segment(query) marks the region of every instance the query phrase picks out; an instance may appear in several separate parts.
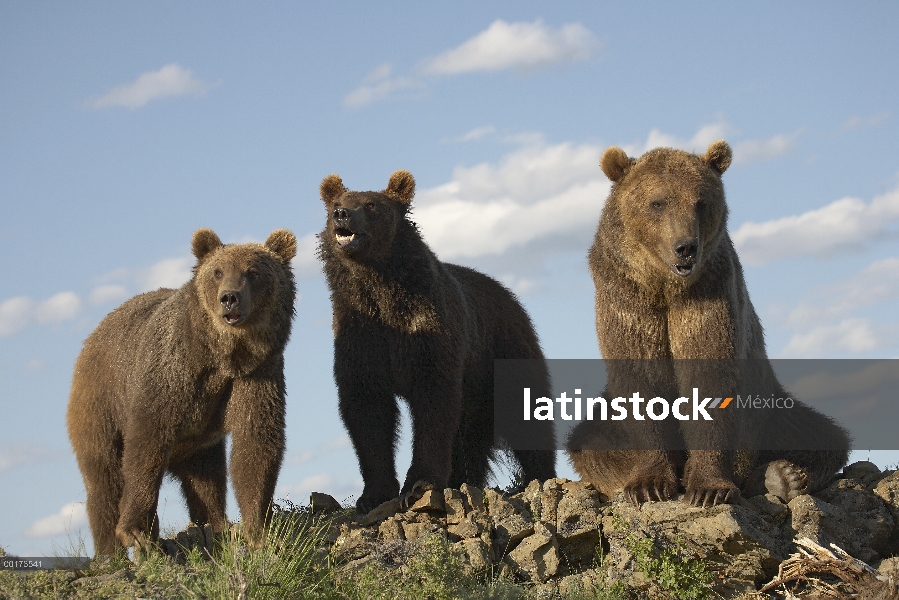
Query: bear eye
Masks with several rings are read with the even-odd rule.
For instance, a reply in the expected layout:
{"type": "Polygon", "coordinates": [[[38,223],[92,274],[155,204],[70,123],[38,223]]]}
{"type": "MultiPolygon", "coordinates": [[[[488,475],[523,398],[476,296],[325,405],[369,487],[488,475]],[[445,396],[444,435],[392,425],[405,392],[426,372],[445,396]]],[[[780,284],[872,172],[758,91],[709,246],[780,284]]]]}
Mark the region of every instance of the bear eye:
{"type": "Polygon", "coordinates": [[[258,272],[255,270],[251,270],[246,271],[246,276],[247,278],[252,280],[258,277],[258,272]]]}
{"type": "Polygon", "coordinates": [[[221,269],[215,269],[214,273],[214,277],[217,279],[221,279],[223,277],[223,273],[221,269]]]}
{"type": "Polygon", "coordinates": [[[651,208],[657,211],[659,211],[665,208],[665,202],[661,200],[655,200],[651,202],[651,208]]]}
{"type": "Polygon", "coordinates": [[[374,210],[375,208],[375,203],[370,201],[365,203],[365,207],[370,210],[374,210]]]}

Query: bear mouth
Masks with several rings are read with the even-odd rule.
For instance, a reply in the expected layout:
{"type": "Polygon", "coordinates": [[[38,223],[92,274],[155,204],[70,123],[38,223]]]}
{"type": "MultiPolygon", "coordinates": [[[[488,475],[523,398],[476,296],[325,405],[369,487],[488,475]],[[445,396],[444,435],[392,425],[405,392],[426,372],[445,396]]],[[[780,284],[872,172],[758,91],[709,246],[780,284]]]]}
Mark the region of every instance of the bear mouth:
{"type": "Polygon", "coordinates": [[[244,316],[237,312],[230,312],[222,315],[222,319],[229,325],[234,326],[238,325],[244,321],[244,316]]]}
{"type": "Polygon", "coordinates": [[[681,277],[687,277],[693,273],[695,269],[695,263],[688,263],[684,264],[675,264],[671,265],[671,270],[677,275],[681,277]]]}
{"type": "Polygon", "coordinates": [[[360,242],[355,232],[343,227],[335,228],[335,240],[338,247],[343,249],[355,247],[360,242]]]}

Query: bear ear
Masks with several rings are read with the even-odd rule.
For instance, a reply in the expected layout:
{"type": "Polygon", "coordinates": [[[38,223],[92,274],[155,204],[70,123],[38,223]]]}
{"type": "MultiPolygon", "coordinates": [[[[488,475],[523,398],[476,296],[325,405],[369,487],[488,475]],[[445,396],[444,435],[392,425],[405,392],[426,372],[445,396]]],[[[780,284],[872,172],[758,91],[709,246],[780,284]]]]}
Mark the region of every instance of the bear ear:
{"type": "Polygon", "coordinates": [[[600,165],[603,172],[613,182],[618,182],[627,172],[631,166],[631,161],[623,150],[615,145],[605,150],[601,158],[600,165]]]}
{"type": "Polygon", "coordinates": [[[718,140],[711,143],[708,147],[706,153],[702,156],[702,160],[708,164],[714,170],[719,174],[723,174],[730,165],[732,161],[732,152],[731,148],[725,140],[718,140]]]}
{"type": "Polygon", "coordinates": [[[277,229],[270,234],[264,245],[270,250],[281,257],[284,262],[288,262],[296,256],[297,242],[295,235],[290,231],[286,229],[277,229]]]}
{"type": "Polygon", "coordinates": [[[320,191],[321,199],[327,204],[331,204],[342,194],[347,191],[339,175],[335,174],[331,174],[324,178],[320,185],[320,191]]]}
{"type": "Polygon", "coordinates": [[[388,196],[406,205],[410,204],[414,196],[415,190],[415,180],[411,173],[404,170],[399,170],[394,172],[391,176],[387,187],[383,193],[388,196]]]}
{"type": "Polygon", "coordinates": [[[211,229],[205,228],[200,228],[192,235],[192,252],[200,263],[213,251],[223,246],[218,236],[211,229]]]}

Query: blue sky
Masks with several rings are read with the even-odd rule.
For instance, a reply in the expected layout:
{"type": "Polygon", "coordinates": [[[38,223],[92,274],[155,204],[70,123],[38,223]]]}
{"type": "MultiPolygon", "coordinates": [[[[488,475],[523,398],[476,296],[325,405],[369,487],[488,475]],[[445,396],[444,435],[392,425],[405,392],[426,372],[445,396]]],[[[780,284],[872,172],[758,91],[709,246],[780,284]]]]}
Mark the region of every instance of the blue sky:
{"type": "MultiPolygon", "coordinates": [[[[724,175],[731,215],[729,227],[742,258],[752,299],[766,329],[770,357],[899,357],[899,151],[899,6],[888,3],[755,3],[741,7],[712,3],[491,3],[417,4],[227,3],[4,3],[0,4],[0,348],[0,508],[0,545],[17,554],[47,554],[89,534],[83,515],[84,488],[67,438],[64,419],[71,370],[82,341],[111,309],[138,292],[181,284],[189,277],[191,233],[210,226],[227,242],[262,241],[274,228],[287,227],[299,237],[297,317],[287,352],[288,448],[276,495],[302,502],[313,488],[343,499],[361,490],[361,480],[336,410],[328,294],[312,249],[325,217],[317,186],[328,173],[339,173],[349,189],[383,189],[394,169],[408,169],[418,180],[414,217],[439,257],[480,269],[512,286],[530,312],[549,358],[599,358],[593,325],[593,294],[585,257],[609,186],[597,164],[603,149],[617,144],[634,156],[660,144],[702,152],[711,140],[725,137],[735,149],[735,163],[724,175]]],[[[181,527],[187,519],[174,485],[165,484],[160,509],[163,527],[181,527]]]]}

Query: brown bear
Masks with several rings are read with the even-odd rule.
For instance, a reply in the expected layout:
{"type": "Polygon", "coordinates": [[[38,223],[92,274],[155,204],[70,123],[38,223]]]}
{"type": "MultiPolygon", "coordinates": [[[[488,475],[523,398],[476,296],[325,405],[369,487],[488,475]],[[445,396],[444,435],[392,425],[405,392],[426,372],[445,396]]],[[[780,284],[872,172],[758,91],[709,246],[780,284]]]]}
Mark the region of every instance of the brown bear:
{"type": "MultiPolygon", "coordinates": [[[[614,396],[637,384],[662,397],[690,397],[692,387],[713,388],[722,397],[736,397],[747,389],[763,390],[766,397],[785,398],[790,395],[781,387],[767,358],[762,328],[748,295],[740,263],[727,230],[727,209],[721,176],[732,162],[732,150],[724,140],[713,142],[702,156],[669,148],[653,149],[636,160],[617,147],[608,148],[601,158],[601,168],[613,183],[587,260],[595,283],[595,318],[600,351],[609,366],[608,396],[614,396]]],[[[583,422],[573,432],[566,445],[575,471],[608,495],[619,489],[633,502],[669,499],[683,486],[685,503],[704,506],[738,501],[741,486],[745,494],[772,492],[787,500],[803,492],[821,489],[847,460],[850,441],[845,431],[832,420],[797,401],[792,410],[718,410],[712,425],[692,420],[636,423],[612,430],[609,423],[583,422]],[[632,437],[630,448],[607,444],[606,435],[632,437]]]]}
{"type": "MultiPolygon", "coordinates": [[[[511,358],[544,360],[532,322],[512,292],[493,279],[469,268],[441,262],[423,240],[409,213],[416,185],[410,172],[396,171],[383,192],[348,192],[337,174],[324,178],[319,189],[327,211],[327,226],[320,235],[319,253],[331,294],[333,308],[334,350],[334,374],[338,389],[340,414],[354,446],[365,485],[356,507],[363,513],[401,494],[405,503],[422,489],[458,487],[463,483],[484,485],[497,444],[494,432],[494,359],[511,358]],[[396,476],[395,456],[398,428],[397,396],[407,400],[412,420],[413,438],[412,461],[401,489],[396,476]]],[[[554,478],[554,434],[550,423],[535,429],[534,450],[512,450],[526,480],[554,478]]],[[[542,383],[536,386],[543,395],[549,394],[548,376],[543,362],[542,383]]]]}
{"type": "Polygon", "coordinates": [[[158,537],[157,503],[160,486],[165,472],[180,480],[191,520],[221,533],[226,527],[226,434],[232,433],[230,472],[246,533],[253,543],[259,542],[284,452],[285,402],[283,352],[289,336],[294,312],[295,285],[290,263],[296,252],[296,236],[282,228],[271,233],[264,245],[254,243],[223,245],[213,230],[199,229],[192,237],[192,251],[197,260],[192,278],[179,289],[161,289],[134,297],[109,314],[86,340],[75,366],[67,417],[69,435],[86,485],[88,514],[96,554],[111,554],[123,546],[142,547],[158,537]]]}

